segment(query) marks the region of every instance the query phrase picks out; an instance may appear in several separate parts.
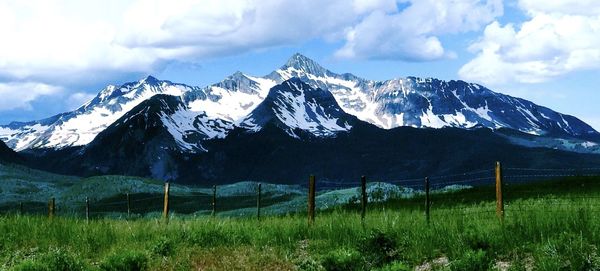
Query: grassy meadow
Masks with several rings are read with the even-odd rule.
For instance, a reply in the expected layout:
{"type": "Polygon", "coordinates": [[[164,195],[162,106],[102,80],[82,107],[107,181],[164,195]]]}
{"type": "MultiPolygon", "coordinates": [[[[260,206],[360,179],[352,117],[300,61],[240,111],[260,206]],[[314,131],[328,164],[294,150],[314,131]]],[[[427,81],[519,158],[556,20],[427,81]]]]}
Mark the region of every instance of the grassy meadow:
{"type": "Polygon", "coordinates": [[[51,220],[44,216],[20,215],[12,214],[0,216],[0,269],[5,270],[600,270],[600,178],[584,177],[542,183],[510,186],[505,187],[506,209],[503,223],[495,216],[494,187],[479,187],[447,194],[435,194],[432,198],[431,222],[427,223],[424,216],[422,198],[398,199],[370,205],[363,223],[355,205],[342,206],[318,212],[315,224],[309,227],[305,214],[299,214],[262,217],[260,221],[250,215],[242,218],[199,216],[172,216],[168,223],[158,218],[119,219],[97,218],[87,222],[83,219],[58,216],[51,220]]]}

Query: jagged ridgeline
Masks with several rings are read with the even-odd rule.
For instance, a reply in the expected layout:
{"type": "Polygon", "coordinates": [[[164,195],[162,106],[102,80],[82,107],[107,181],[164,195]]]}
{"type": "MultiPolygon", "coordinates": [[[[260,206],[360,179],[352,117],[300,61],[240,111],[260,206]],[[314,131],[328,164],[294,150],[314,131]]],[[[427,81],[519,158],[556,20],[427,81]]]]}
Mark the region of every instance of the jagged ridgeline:
{"type": "Polygon", "coordinates": [[[572,164],[598,164],[600,134],[579,119],[521,99],[494,92],[480,85],[464,82],[411,77],[380,81],[367,80],[348,73],[340,74],[329,71],[307,57],[296,53],[284,65],[270,74],[260,77],[237,72],[218,83],[205,87],[195,87],[147,77],[139,81],[105,88],[93,99],[76,110],[38,121],[13,123],[0,127],[0,137],[11,148],[27,156],[30,164],[39,168],[62,173],[85,175],[106,174],[126,174],[192,183],[234,182],[247,180],[292,183],[304,182],[308,173],[318,174],[327,179],[345,179],[367,174],[375,178],[400,178],[453,172],[490,167],[494,161],[499,160],[521,166],[539,165],[567,167],[572,164]]]}

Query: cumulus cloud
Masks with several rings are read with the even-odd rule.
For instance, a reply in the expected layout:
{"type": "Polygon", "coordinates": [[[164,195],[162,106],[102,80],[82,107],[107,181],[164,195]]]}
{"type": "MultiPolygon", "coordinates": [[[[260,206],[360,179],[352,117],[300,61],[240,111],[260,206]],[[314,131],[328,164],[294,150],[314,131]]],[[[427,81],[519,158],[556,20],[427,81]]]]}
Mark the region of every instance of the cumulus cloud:
{"type": "Polygon", "coordinates": [[[486,27],[483,36],[471,45],[469,50],[476,54],[475,58],[464,65],[459,71],[459,76],[465,79],[495,85],[515,82],[524,83],[534,83],[543,82],[559,76],[580,70],[600,68],[600,6],[591,4],[596,1],[578,0],[545,1],[537,0],[520,0],[519,5],[530,18],[519,26],[512,24],[502,25],[495,21],[486,27]]]}
{"type": "MultiPolygon", "coordinates": [[[[339,57],[423,61],[451,57],[454,53],[446,51],[438,36],[442,35],[477,30],[502,13],[501,0],[336,0],[328,1],[306,0],[291,1],[269,0],[224,0],[220,1],[198,0],[171,1],[167,0],[93,0],[85,1],[63,0],[0,0],[0,31],[2,38],[0,45],[0,81],[13,83],[32,82],[42,85],[59,85],[67,92],[74,92],[69,85],[94,84],[94,80],[103,80],[116,74],[133,73],[152,73],[174,61],[194,62],[202,59],[233,55],[272,47],[296,45],[316,39],[340,42],[343,46],[336,53],[339,57]]],[[[17,92],[25,100],[31,99],[29,94],[17,92]]],[[[10,107],[6,102],[0,110],[10,107]]]]}
{"type": "Polygon", "coordinates": [[[597,0],[555,0],[551,1],[543,0],[521,0],[517,3],[521,9],[529,13],[534,15],[538,13],[560,13],[565,14],[581,15],[598,16],[600,13],[600,7],[597,0]]]}
{"type": "Polygon", "coordinates": [[[502,0],[489,0],[485,1],[473,0],[404,0],[400,2],[408,4],[407,8],[395,13],[386,13],[382,11],[375,11],[355,26],[347,30],[345,46],[336,52],[337,56],[351,58],[390,59],[396,59],[414,61],[423,61],[434,60],[454,56],[454,54],[445,50],[438,37],[439,35],[460,33],[478,30],[503,13],[502,0]]]}
{"type": "Polygon", "coordinates": [[[115,1],[107,1],[104,6],[101,1],[91,1],[84,3],[77,1],[50,0],[14,1],[9,0],[0,2],[0,31],[2,38],[0,45],[0,76],[21,80],[52,81],[56,76],[69,77],[77,77],[82,74],[121,71],[149,71],[157,60],[173,54],[171,50],[159,50],[151,48],[140,49],[125,46],[114,41],[119,29],[120,16],[116,10],[124,9],[128,7],[115,1]]]}
{"type": "Polygon", "coordinates": [[[68,0],[34,0],[28,1],[8,0],[0,2],[0,32],[4,36],[0,47],[0,76],[22,80],[50,81],[58,76],[76,76],[87,73],[130,72],[150,72],[167,61],[196,59],[235,54],[268,47],[298,44],[315,38],[343,37],[345,44],[338,54],[347,57],[389,58],[428,60],[443,57],[446,53],[437,35],[476,30],[502,12],[501,0],[488,0],[484,3],[479,0],[398,0],[409,7],[400,11],[396,0],[338,0],[328,1],[300,0],[292,2],[273,0],[229,0],[217,1],[197,0],[175,1],[162,0],[142,1],[93,0],[84,2],[68,0]]]}
{"type": "Polygon", "coordinates": [[[86,73],[135,72],[149,73],[168,60],[188,60],[234,54],[268,47],[294,44],[342,31],[347,27],[354,24],[359,17],[375,10],[388,10],[395,7],[395,0],[368,1],[356,0],[353,6],[341,0],[323,2],[319,1],[303,0],[291,2],[271,0],[236,0],[208,1],[204,0],[172,1],[163,0],[143,1],[94,0],[85,2],[66,0],[36,0],[28,1],[8,0],[0,2],[0,31],[3,37],[0,46],[0,76],[21,80],[51,81],[58,76],[75,77],[86,73]]]}
{"type": "Polygon", "coordinates": [[[4,110],[19,109],[31,110],[31,102],[42,96],[60,93],[64,90],[60,87],[40,83],[30,82],[23,83],[0,83],[0,105],[0,109],[4,110]]]}

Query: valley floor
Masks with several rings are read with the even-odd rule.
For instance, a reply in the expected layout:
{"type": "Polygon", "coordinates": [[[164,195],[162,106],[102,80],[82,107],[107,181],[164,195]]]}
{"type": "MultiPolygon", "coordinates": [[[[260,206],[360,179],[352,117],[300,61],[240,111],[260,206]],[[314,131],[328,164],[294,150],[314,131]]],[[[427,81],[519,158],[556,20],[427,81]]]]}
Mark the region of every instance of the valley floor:
{"type": "Polygon", "coordinates": [[[420,198],[404,199],[370,205],[363,223],[354,205],[318,212],[314,225],[308,226],[306,216],[301,214],[263,217],[259,222],[254,218],[173,217],[168,223],[161,219],[93,219],[88,223],[81,218],[30,216],[0,215],[0,268],[4,270],[487,270],[600,270],[600,178],[591,177],[513,187],[507,197],[504,221],[496,217],[493,187],[482,187],[434,197],[430,223],[426,222],[420,198]]]}

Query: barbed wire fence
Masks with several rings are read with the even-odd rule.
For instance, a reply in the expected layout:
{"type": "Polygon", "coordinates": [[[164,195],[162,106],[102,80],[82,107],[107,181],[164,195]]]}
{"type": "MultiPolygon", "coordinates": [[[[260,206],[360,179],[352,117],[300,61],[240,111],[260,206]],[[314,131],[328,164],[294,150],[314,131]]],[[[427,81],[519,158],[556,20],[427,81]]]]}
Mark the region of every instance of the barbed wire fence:
{"type": "Polygon", "coordinates": [[[64,201],[60,198],[53,198],[45,202],[17,202],[14,208],[3,208],[3,213],[14,213],[25,215],[71,216],[89,219],[106,218],[130,218],[184,216],[210,216],[247,217],[273,215],[307,214],[310,222],[314,220],[316,210],[328,209],[338,206],[353,206],[360,209],[363,220],[368,206],[397,201],[402,203],[395,208],[415,208],[424,212],[428,222],[432,213],[442,210],[460,215],[466,215],[494,213],[502,219],[506,213],[521,213],[534,210],[539,211],[542,204],[544,211],[551,212],[571,211],[576,208],[600,213],[600,189],[589,189],[589,185],[600,184],[600,168],[533,168],[503,167],[498,163],[495,168],[475,170],[462,173],[415,178],[384,180],[370,180],[364,176],[356,181],[343,181],[321,180],[311,176],[316,181],[296,186],[290,191],[280,192],[281,185],[256,183],[245,187],[239,191],[215,186],[211,189],[205,189],[201,192],[170,191],[167,183],[164,193],[158,191],[133,194],[125,193],[106,199],[94,200],[64,201]],[[553,185],[559,187],[546,187],[547,181],[570,179],[590,181],[588,182],[564,182],[553,185]],[[490,208],[481,208],[481,203],[487,203],[490,208]],[[538,182],[539,186],[524,185],[538,182]],[[491,207],[495,203],[496,207],[491,207]]]}

